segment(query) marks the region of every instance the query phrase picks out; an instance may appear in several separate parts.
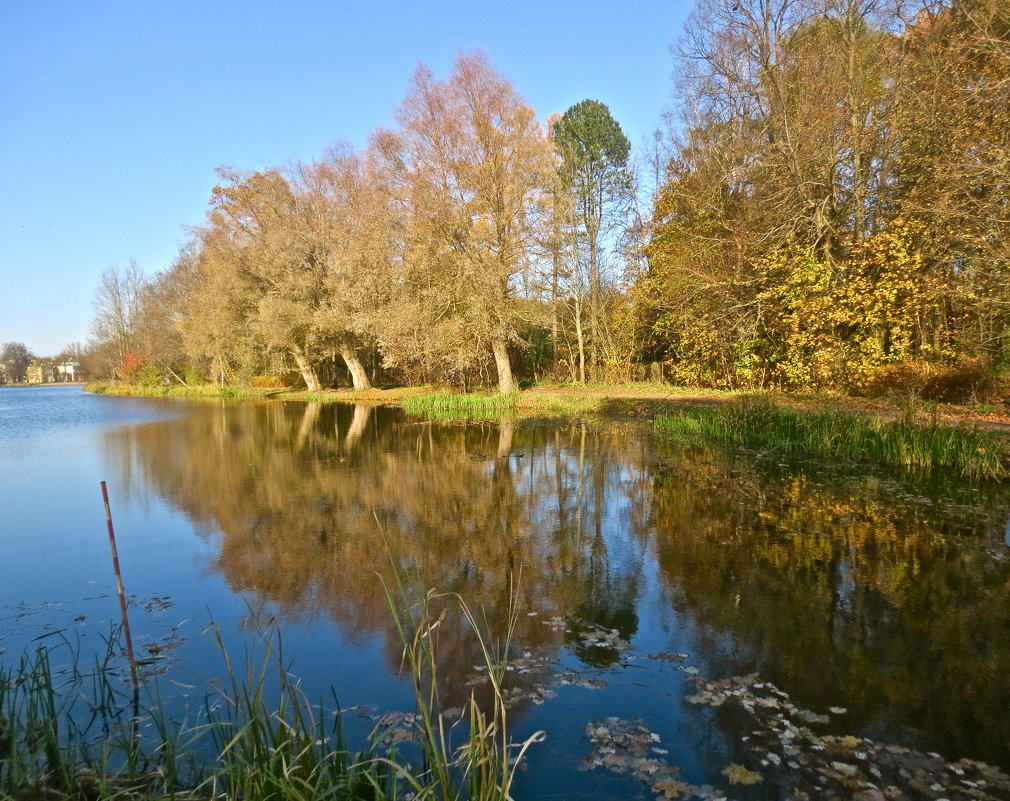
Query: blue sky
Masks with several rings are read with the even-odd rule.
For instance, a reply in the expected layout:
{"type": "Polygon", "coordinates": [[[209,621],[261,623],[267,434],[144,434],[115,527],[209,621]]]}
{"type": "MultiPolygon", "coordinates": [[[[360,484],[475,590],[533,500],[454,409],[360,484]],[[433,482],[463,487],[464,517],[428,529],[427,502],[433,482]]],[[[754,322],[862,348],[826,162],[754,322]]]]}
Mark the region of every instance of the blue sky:
{"type": "Polygon", "coordinates": [[[692,0],[627,0],[623,3],[515,0],[505,3],[374,2],[175,0],[0,0],[0,342],[20,341],[41,355],[53,355],[70,341],[86,342],[94,292],[102,270],[134,260],[150,275],[170,265],[188,226],[200,224],[219,164],[255,169],[319,157],[326,145],[342,139],[361,147],[372,129],[389,122],[419,60],[444,77],[458,51],[482,48],[543,118],[588,97],[606,103],[635,146],[658,125],[671,90],[669,45],[677,39],[692,0]]]}

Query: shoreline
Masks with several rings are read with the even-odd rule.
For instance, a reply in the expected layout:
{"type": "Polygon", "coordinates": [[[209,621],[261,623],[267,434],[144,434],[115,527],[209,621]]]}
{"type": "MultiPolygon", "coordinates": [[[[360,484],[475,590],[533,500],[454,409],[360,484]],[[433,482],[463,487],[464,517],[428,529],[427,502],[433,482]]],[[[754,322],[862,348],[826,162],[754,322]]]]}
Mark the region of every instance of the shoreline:
{"type": "MultiPolygon", "coordinates": [[[[1010,409],[981,409],[962,405],[912,399],[865,398],[825,393],[790,393],[775,391],[710,390],[657,384],[630,383],[615,385],[589,385],[583,386],[549,385],[534,386],[517,392],[513,413],[520,418],[598,417],[604,419],[629,419],[650,420],[660,414],[701,406],[725,406],[756,395],[770,398],[775,404],[797,411],[831,411],[872,416],[887,420],[909,417],[922,422],[934,422],[953,427],[974,427],[1010,433],[1010,409]]],[[[130,385],[84,382],[85,391],[101,394],[140,397],[295,402],[340,403],[401,407],[410,399],[436,394],[478,398],[499,397],[497,392],[466,393],[432,387],[373,388],[361,391],[346,388],[330,389],[318,392],[277,387],[220,387],[213,385],[190,387],[173,386],[148,388],[130,385]]]]}

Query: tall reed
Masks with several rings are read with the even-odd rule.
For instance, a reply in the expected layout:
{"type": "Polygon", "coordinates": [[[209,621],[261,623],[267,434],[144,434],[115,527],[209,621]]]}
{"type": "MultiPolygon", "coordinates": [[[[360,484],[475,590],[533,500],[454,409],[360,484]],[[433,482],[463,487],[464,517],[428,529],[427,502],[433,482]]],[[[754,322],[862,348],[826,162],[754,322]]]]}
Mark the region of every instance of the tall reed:
{"type": "Polygon", "coordinates": [[[503,690],[511,643],[518,621],[518,595],[516,583],[512,584],[506,615],[505,630],[496,638],[484,618],[481,622],[459,594],[430,591],[414,601],[394,565],[394,585],[384,583],[388,601],[403,648],[403,664],[409,672],[415,691],[420,746],[424,757],[425,769],[421,775],[412,775],[393,760],[389,764],[410,783],[419,798],[433,797],[442,801],[511,801],[511,789],[516,773],[529,747],[545,739],[546,734],[540,730],[519,742],[512,742],[509,732],[509,718],[503,690]],[[438,685],[438,633],[448,614],[461,614],[475,638],[483,659],[492,692],[489,709],[484,709],[472,691],[462,715],[449,721],[440,701],[438,685]],[[460,746],[455,746],[455,729],[465,726],[465,738],[460,746]]]}
{"type": "Polygon", "coordinates": [[[223,656],[226,678],[219,690],[206,694],[200,719],[184,723],[171,720],[155,678],[141,676],[142,704],[135,718],[132,687],[122,674],[117,632],[108,638],[92,669],[84,670],[78,649],[67,641],[23,655],[15,665],[0,668],[0,797],[29,801],[90,801],[97,798],[202,800],[230,797],[247,801],[375,801],[399,798],[484,801],[507,801],[516,769],[527,748],[544,736],[539,732],[518,745],[510,742],[502,686],[511,637],[519,617],[512,597],[504,640],[495,640],[458,595],[427,594],[418,610],[394,601],[409,597],[400,581],[388,596],[416,693],[419,749],[425,760],[420,770],[411,766],[395,746],[382,746],[378,727],[361,753],[347,750],[336,697],[330,707],[308,699],[285,661],[280,634],[274,627],[265,631],[243,663],[234,663],[215,624],[208,628],[223,656]],[[494,697],[486,712],[472,696],[463,715],[450,719],[439,704],[436,663],[437,632],[444,613],[434,617],[431,604],[451,598],[472,629],[487,665],[494,697]],[[453,745],[453,732],[458,726],[468,732],[461,746],[453,745]]]}
{"type": "Polygon", "coordinates": [[[232,663],[217,625],[209,627],[226,662],[228,687],[220,696],[207,698],[206,727],[213,740],[219,768],[205,785],[212,794],[249,800],[350,799],[373,796],[390,798],[389,770],[373,770],[379,764],[368,755],[352,755],[346,750],[339,715],[330,715],[321,703],[311,703],[285,665],[280,635],[275,632],[261,639],[263,654],[249,658],[241,671],[232,663]],[[271,674],[276,681],[271,687],[271,674]]]}
{"type": "Polygon", "coordinates": [[[995,432],[959,426],[941,425],[935,419],[920,423],[910,411],[898,420],[884,420],[874,416],[837,411],[799,412],[781,407],[761,396],[720,407],[691,408],[674,415],[661,415],[654,419],[654,430],[662,436],[679,439],[702,439],[750,448],[769,450],[786,456],[805,455],[850,461],[863,461],[920,471],[947,470],[966,477],[1000,479],[1008,477],[1008,444],[1006,438],[995,432]]]}

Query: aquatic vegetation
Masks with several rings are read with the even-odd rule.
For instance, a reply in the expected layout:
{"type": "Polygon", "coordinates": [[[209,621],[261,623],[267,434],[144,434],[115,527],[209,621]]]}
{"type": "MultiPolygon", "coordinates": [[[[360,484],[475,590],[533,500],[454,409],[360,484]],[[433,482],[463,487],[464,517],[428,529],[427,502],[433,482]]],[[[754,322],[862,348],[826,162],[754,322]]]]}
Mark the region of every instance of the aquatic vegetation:
{"type": "MultiPolygon", "coordinates": [[[[946,798],[950,801],[973,799],[992,801],[1010,798],[1010,776],[993,766],[965,758],[947,762],[941,756],[863,737],[817,733],[813,727],[828,724],[830,717],[797,706],[786,693],[755,675],[711,681],[695,675],[687,680],[698,690],[685,698],[688,703],[703,709],[720,708],[720,718],[737,720],[734,729],[747,735],[735,738],[731,746],[734,759],[719,772],[731,787],[768,784],[794,801],[818,798],[852,798],[868,801],[909,798],[946,798]]],[[[603,769],[640,781],[659,797],[676,801],[713,801],[732,797],[732,790],[686,782],[658,733],[650,730],[643,722],[611,717],[587,723],[586,734],[593,747],[584,763],[586,770],[603,769]]],[[[844,708],[831,708],[832,715],[846,714],[844,708]]],[[[718,720],[710,718],[707,724],[717,729],[718,720]]]]}
{"type": "MultiPolygon", "coordinates": [[[[272,625],[262,632],[256,648],[242,664],[233,662],[215,623],[208,627],[225,661],[225,684],[206,693],[200,719],[181,723],[170,719],[155,676],[161,673],[156,659],[139,661],[145,666],[139,693],[134,694],[121,674],[121,649],[116,632],[106,640],[106,648],[93,666],[85,666],[73,643],[61,638],[58,645],[25,654],[15,666],[0,667],[0,798],[68,800],[106,797],[276,800],[436,798],[504,801],[527,748],[544,737],[540,731],[517,745],[509,741],[504,683],[510,634],[502,642],[492,639],[462,600],[458,608],[480,641],[493,698],[488,712],[472,696],[465,710],[443,710],[438,704],[434,643],[441,618],[397,616],[397,625],[410,642],[404,654],[418,694],[416,712],[372,715],[376,727],[361,751],[349,751],[343,735],[342,713],[335,697],[331,706],[310,702],[284,658],[280,635],[272,625]],[[404,760],[399,747],[423,752],[423,765],[417,768],[404,760]],[[466,740],[456,747],[450,734],[457,726],[467,730],[466,740]]],[[[514,629],[515,610],[508,617],[514,629]]]]}
{"type": "MultiPolygon", "coordinates": [[[[748,765],[731,764],[723,772],[732,783],[746,784],[758,781],[777,781],[793,790],[793,798],[848,797],[871,799],[895,798],[1000,799],[1010,798],[1010,777],[997,768],[967,758],[948,762],[939,755],[850,735],[839,736],[818,733],[810,727],[828,722],[828,717],[797,707],[786,693],[753,675],[713,681],[696,676],[690,680],[699,692],[688,697],[687,702],[703,707],[721,707],[746,716],[749,735],[741,745],[748,765]]],[[[845,714],[840,708],[832,714],[845,714]]]]}
{"type": "Polygon", "coordinates": [[[514,413],[519,399],[519,393],[472,393],[466,394],[447,392],[435,392],[408,396],[403,399],[401,405],[405,412],[412,415],[422,416],[430,420],[441,421],[499,419],[514,413]]]}
{"type": "Polygon", "coordinates": [[[518,592],[514,582],[509,597],[504,631],[496,634],[488,629],[486,618],[479,622],[475,613],[458,594],[430,591],[414,600],[398,569],[394,569],[393,585],[385,585],[387,598],[403,648],[402,661],[412,680],[417,706],[414,723],[426,768],[419,776],[392,760],[386,760],[413,788],[420,798],[433,793],[441,799],[468,799],[472,801],[511,801],[511,788],[517,770],[530,746],[545,739],[546,734],[539,730],[521,742],[513,743],[509,734],[509,702],[504,686],[512,639],[518,623],[518,592]],[[438,684],[438,634],[445,618],[449,614],[461,615],[477,640],[484,662],[481,666],[491,692],[490,700],[482,704],[473,691],[456,721],[441,706],[438,684]],[[458,747],[454,742],[454,731],[461,725],[466,729],[466,740],[458,747]]]}
{"type": "Polygon", "coordinates": [[[889,466],[924,471],[943,469],[968,477],[998,479],[1008,477],[1007,457],[1010,452],[1006,438],[997,433],[976,428],[942,425],[935,421],[919,422],[911,413],[898,420],[885,420],[874,416],[837,411],[796,411],[778,406],[769,399],[759,396],[716,408],[694,408],[655,417],[654,429],[661,436],[682,440],[705,440],[770,451],[786,456],[810,456],[829,459],[872,462],[889,466]]]}

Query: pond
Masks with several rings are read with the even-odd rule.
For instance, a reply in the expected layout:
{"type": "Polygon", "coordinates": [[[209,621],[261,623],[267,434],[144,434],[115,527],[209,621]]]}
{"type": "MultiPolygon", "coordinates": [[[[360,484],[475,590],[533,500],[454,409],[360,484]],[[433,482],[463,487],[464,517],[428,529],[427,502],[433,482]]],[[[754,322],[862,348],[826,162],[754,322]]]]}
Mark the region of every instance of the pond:
{"type": "MultiPolygon", "coordinates": [[[[210,621],[233,654],[243,654],[275,620],[289,665],[310,698],[337,696],[348,717],[349,736],[363,737],[385,713],[413,710],[412,688],[400,671],[401,648],[384,589],[400,574],[413,588],[455,592],[499,630],[512,594],[520,610],[509,682],[512,726],[518,738],[543,729],[548,739],[533,747],[515,788],[516,798],[786,797],[803,773],[812,784],[873,779],[874,752],[887,757],[887,770],[923,784],[922,797],[970,797],[928,789],[936,775],[974,788],[976,762],[1010,769],[1010,488],[947,477],[912,478],[850,465],[782,462],[770,455],[657,442],[645,424],[608,422],[430,423],[393,409],[295,403],[240,403],[126,399],[88,395],[76,387],[0,389],[0,491],[3,558],[0,562],[0,663],[40,644],[65,643],[67,651],[97,652],[119,618],[99,483],[107,479],[137,650],[157,668],[159,685],[177,715],[193,712],[224,670],[210,621]]],[[[458,616],[449,615],[440,631],[439,678],[446,706],[459,706],[486,681],[477,645],[458,616]]]]}

